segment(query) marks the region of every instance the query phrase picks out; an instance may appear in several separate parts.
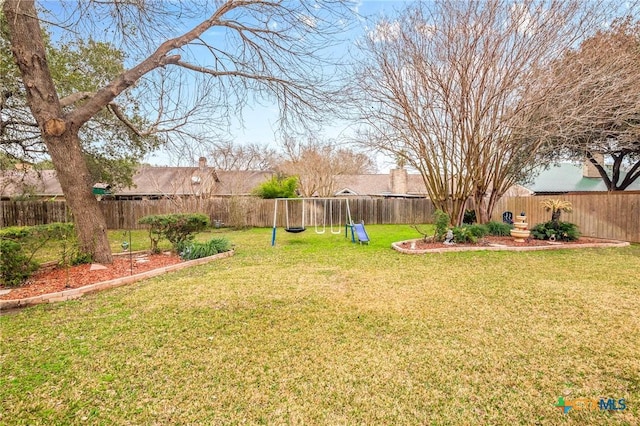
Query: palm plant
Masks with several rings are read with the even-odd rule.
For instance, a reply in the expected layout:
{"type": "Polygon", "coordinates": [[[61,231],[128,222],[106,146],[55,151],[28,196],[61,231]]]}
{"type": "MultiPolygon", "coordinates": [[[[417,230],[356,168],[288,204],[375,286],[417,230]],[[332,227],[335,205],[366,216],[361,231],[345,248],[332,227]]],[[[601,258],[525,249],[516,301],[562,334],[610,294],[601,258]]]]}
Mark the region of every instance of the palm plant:
{"type": "Polygon", "coordinates": [[[552,213],[551,221],[555,224],[559,224],[560,217],[562,212],[567,212],[567,213],[572,211],[572,206],[571,202],[563,200],[557,199],[546,199],[541,201],[541,205],[545,208],[546,211],[551,211],[552,213]]]}

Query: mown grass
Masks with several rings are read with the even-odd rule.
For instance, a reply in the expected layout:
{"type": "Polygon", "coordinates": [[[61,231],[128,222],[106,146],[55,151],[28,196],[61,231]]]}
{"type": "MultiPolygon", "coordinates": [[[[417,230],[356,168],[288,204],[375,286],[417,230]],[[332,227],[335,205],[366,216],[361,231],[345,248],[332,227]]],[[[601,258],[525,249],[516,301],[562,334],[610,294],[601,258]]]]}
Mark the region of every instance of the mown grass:
{"type": "Polygon", "coordinates": [[[389,249],[390,242],[419,236],[408,226],[367,226],[372,242],[368,247],[351,243],[341,235],[288,234],[279,229],[275,248],[270,246],[270,229],[215,233],[229,238],[236,246],[235,257],[64,303],[39,306],[1,317],[0,424],[366,424],[568,424],[638,424],[640,420],[640,247],[515,253],[501,252],[475,252],[414,256],[403,255],[389,249]],[[565,415],[554,406],[559,396],[626,399],[627,409],[619,412],[573,411],[565,415]]]}

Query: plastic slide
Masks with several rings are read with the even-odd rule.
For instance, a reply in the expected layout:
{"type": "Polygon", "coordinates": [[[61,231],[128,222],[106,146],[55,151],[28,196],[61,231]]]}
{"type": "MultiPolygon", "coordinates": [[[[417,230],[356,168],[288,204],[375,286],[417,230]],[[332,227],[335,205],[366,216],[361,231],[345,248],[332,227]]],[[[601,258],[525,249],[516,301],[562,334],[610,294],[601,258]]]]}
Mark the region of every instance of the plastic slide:
{"type": "Polygon", "coordinates": [[[363,223],[357,223],[353,225],[353,226],[357,235],[357,237],[360,243],[367,243],[369,242],[369,238],[363,223]]]}

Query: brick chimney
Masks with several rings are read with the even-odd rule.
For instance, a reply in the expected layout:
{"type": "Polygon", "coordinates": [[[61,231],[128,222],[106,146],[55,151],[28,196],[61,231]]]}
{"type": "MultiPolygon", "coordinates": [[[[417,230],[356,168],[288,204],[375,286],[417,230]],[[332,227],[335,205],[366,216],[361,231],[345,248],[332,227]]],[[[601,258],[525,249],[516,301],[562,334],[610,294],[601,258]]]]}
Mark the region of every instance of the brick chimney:
{"type": "Polygon", "coordinates": [[[201,169],[205,169],[206,168],[206,164],[207,162],[206,157],[200,157],[198,161],[200,170],[201,169]]]}
{"type": "MultiPolygon", "coordinates": [[[[596,167],[593,165],[589,159],[585,159],[583,166],[583,177],[590,178],[601,178],[600,174],[596,167]]],[[[604,165],[604,155],[599,153],[593,153],[592,156],[600,165],[604,165]]]]}
{"type": "Polygon", "coordinates": [[[408,190],[408,176],[407,171],[403,168],[390,170],[390,180],[391,192],[394,194],[406,194],[408,190]]]}

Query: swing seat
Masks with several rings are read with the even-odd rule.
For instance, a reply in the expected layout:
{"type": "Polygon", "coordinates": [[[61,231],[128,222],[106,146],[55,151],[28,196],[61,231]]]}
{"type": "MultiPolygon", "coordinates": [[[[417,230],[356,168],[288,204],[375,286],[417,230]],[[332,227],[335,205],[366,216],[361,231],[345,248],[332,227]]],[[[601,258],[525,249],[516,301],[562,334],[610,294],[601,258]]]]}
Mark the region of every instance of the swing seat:
{"type": "Polygon", "coordinates": [[[302,227],[292,227],[290,228],[285,228],[285,231],[291,233],[298,233],[302,232],[306,230],[306,228],[302,227]]]}

